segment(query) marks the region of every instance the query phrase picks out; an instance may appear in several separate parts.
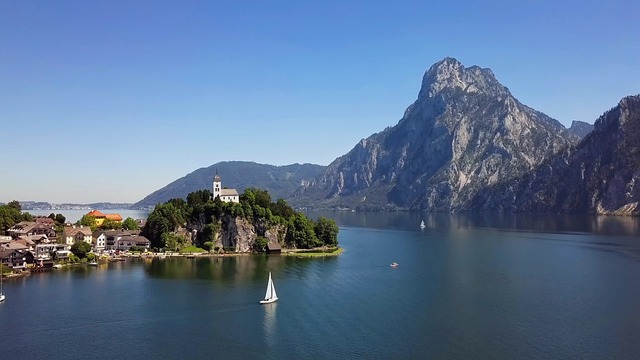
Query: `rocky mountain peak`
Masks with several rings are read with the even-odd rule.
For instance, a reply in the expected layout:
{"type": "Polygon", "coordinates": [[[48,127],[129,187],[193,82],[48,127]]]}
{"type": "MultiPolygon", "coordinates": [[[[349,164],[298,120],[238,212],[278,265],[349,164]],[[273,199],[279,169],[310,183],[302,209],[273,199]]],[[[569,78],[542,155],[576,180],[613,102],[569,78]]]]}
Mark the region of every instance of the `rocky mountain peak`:
{"type": "Polygon", "coordinates": [[[498,82],[491,70],[473,66],[466,68],[455,58],[446,58],[431,66],[425,73],[418,98],[405,112],[398,124],[359,142],[351,151],[330,164],[324,173],[307,187],[299,192],[299,196],[315,200],[323,205],[341,208],[376,209],[402,208],[435,211],[457,211],[465,208],[478,190],[501,181],[517,178],[578,141],[577,136],[570,135],[558,121],[522,104],[509,93],[508,89],[498,82]]]}
{"type": "Polygon", "coordinates": [[[594,125],[590,124],[586,122],[575,120],[573,120],[571,125],[568,129],[569,132],[579,137],[579,138],[583,138],[590,132],[594,129],[594,125]]]}
{"type": "Polygon", "coordinates": [[[431,66],[424,75],[419,97],[434,97],[445,92],[482,93],[493,96],[502,97],[510,95],[508,89],[499,83],[490,69],[482,68],[478,66],[473,66],[466,68],[457,59],[448,57],[431,66]]]}

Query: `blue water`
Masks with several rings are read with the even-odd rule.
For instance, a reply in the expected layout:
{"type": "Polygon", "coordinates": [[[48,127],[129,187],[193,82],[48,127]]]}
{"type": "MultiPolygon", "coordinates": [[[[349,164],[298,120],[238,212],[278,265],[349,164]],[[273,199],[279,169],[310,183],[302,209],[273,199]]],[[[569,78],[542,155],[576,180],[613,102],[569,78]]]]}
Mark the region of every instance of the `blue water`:
{"type": "Polygon", "coordinates": [[[53,359],[106,358],[182,359],[220,358],[227,359],[353,359],[640,359],[640,239],[635,235],[638,220],[618,219],[576,219],[560,226],[558,218],[520,220],[482,219],[453,216],[424,218],[428,229],[418,230],[419,214],[334,214],[341,227],[339,241],[346,251],[334,258],[305,258],[274,256],[247,256],[222,258],[143,260],[104,264],[97,268],[79,267],[4,281],[7,302],[0,304],[0,350],[4,355],[28,352],[29,357],[53,359]],[[258,301],[263,297],[270,270],[280,299],[273,305],[258,305],[258,301]],[[388,266],[393,261],[400,263],[396,269],[388,266]]]}

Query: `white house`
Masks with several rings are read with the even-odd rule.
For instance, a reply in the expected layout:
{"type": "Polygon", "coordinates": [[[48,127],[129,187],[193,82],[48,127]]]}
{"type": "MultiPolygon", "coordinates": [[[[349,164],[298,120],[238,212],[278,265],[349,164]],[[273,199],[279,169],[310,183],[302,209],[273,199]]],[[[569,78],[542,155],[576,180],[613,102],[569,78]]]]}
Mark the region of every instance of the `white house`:
{"type": "Polygon", "coordinates": [[[92,236],[93,248],[94,251],[99,252],[105,249],[106,245],[107,233],[108,232],[103,230],[99,230],[94,232],[93,232],[92,236]]]}
{"type": "Polygon", "coordinates": [[[115,241],[115,250],[127,251],[133,246],[139,247],[143,248],[148,249],[150,245],[150,241],[146,237],[142,236],[131,235],[127,235],[121,237],[115,241]]]}
{"type": "Polygon", "coordinates": [[[238,193],[236,189],[226,189],[222,188],[221,183],[221,179],[217,174],[214,178],[213,183],[212,195],[214,199],[219,196],[221,201],[226,202],[232,202],[239,203],[239,197],[238,193]]]}

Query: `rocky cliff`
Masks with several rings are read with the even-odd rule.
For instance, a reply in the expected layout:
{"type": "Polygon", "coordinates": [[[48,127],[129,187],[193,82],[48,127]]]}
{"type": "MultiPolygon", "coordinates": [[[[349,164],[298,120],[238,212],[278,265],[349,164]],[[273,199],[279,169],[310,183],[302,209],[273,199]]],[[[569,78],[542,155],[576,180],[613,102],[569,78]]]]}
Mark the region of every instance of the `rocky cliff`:
{"type": "Polygon", "coordinates": [[[398,124],[359,142],[349,153],[333,161],[324,172],[307,186],[300,188],[291,202],[313,204],[320,207],[342,207],[362,209],[418,209],[430,211],[464,211],[479,190],[506,180],[519,178],[553,156],[579,141],[578,137],[570,133],[557,121],[520,103],[495,77],[491,70],[474,66],[467,68],[455,59],[447,58],[435,64],[425,73],[417,100],[408,107],[398,124]]]}
{"type": "Polygon", "coordinates": [[[259,221],[256,225],[243,218],[227,215],[222,218],[222,231],[218,233],[215,245],[227,249],[234,249],[235,252],[249,252],[253,251],[258,237],[263,237],[267,239],[269,243],[274,243],[283,244],[286,233],[286,227],[281,225],[268,226],[264,221],[259,221]]]}
{"type": "Polygon", "coordinates": [[[639,214],[640,189],[640,95],[623,98],[617,106],[608,111],[595,122],[595,128],[574,148],[568,149],[540,166],[533,172],[513,181],[507,181],[479,192],[473,202],[472,210],[494,210],[508,212],[530,212],[620,214],[639,214]]]}

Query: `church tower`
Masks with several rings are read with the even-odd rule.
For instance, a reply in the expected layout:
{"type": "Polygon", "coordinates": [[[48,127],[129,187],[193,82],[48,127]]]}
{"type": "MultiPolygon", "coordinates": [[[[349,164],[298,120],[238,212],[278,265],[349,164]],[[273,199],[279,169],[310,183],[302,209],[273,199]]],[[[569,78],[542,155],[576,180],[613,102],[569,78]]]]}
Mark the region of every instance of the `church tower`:
{"type": "Polygon", "coordinates": [[[221,181],[220,177],[216,174],[213,181],[212,196],[214,200],[216,197],[221,195],[221,181]]]}

